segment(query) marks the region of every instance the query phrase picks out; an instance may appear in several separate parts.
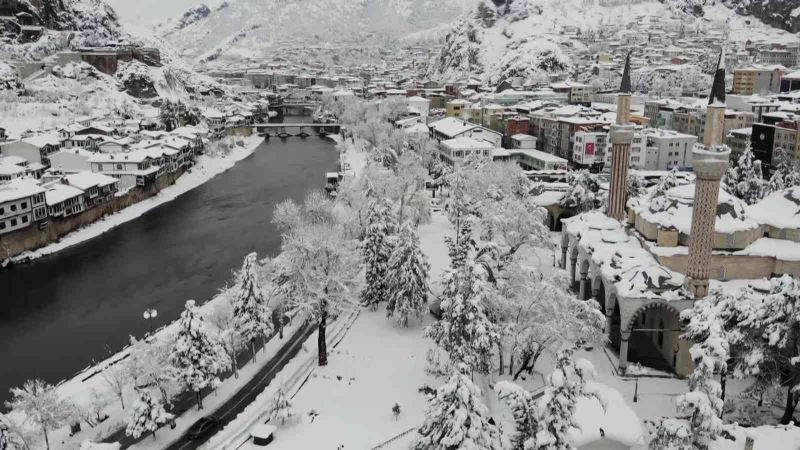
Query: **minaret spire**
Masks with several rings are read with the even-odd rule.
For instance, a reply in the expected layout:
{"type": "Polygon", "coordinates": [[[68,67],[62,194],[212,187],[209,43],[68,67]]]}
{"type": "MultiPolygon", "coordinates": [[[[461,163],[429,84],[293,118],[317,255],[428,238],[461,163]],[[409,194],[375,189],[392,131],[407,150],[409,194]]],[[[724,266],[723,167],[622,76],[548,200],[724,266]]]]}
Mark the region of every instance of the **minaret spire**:
{"type": "Polygon", "coordinates": [[[726,74],[725,61],[725,47],[723,43],[720,53],[718,62],[709,98],[709,105],[718,103],[725,105],[725,78],[726,74]]]}
{"type": "Polygon", "coordinates": [[[627,54],[619,93],[617,97],[617,110],[615,124],[611,126],[610,139],[612,146],[612,158],[611,177],[607,215],[621,222],[624,218],[627,199],[627,182],[630,151],[633,138],[633,126],[629,124],[630,106],[631,102],[630,61],[632,51],[627,54]]]}

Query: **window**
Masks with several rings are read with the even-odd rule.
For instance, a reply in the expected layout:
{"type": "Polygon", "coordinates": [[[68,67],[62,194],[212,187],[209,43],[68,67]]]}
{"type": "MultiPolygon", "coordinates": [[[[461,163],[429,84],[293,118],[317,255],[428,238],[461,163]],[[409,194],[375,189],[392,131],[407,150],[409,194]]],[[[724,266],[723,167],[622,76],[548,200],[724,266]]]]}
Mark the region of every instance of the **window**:
{"type": "Polygon", "coordinates": [[[123,170],[123,168],[122,164],[117,164],[116,166],[116,170],[123,170]]]}
{"type": "Polygon", "coordinates": [[[0,208],[0,215],[6,214],[5,213],[5,212],[4,208],[0,208]]]}
{"type": "Polygon", "coordinates": [[[27,202],[22,202],[21,204],[21,208],[24,209],[28,208],[27,207],[27,202]]]}
{"type": "Polygon", "coordinates": [[[5,229],[6,227],[6,223],[4,221],[0,221],[0,230],[5,229]]]}
{"type": "Polygon", "coordinates": [[[22,216],[21,220],[23,224],[28,222],[28,216],[26,215],[27,216],[22,216]]]}
{"type": "Polygon", "coordinates": [[[16,226],[17,224],[17,219],[15,218],[11,219],[10,222],[11,226],[16,226]]]}
{"type": "Polygon", "coordinates": [[[10,206],[10,210],[13,212],[17,210],[17,205],[13,204],[10,206]]]}

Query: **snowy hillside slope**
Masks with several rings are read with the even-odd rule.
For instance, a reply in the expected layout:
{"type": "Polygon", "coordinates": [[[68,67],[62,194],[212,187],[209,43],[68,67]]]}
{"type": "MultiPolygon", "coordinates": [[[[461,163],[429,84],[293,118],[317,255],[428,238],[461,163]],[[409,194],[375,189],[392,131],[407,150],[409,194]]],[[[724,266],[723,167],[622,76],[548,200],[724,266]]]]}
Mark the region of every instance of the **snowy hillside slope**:
{"type": "Polygon", "coordinates": [[[742,16],[720,3],[694,9],[700,0],[633,0],[629,1],[607,0],[493,0],[480,3],[477,8],[462,17],[447,34],[440,57],[430,67],[429,76],[440,79],[478,77],[490,82],[497,82],[512,77],[520,77],[530,81],[545,80],[552,73],[571,73],[574,61],[568,56],[587,49],[586,45],[572,33],[565,33],[566,28],[585,33],[608,32],[609,27],[618,26],[628,30],[633,25],[646,28],[648,22],[677,18],[689,29],[707,27],[711,24],[728,24],[730,41],[739,41],[763,37],[791,39],[791,34],[770,27],[751,17],[742,16]],[[703,15],[698,18],[692,12],[703,15]]]}
{"type": "Polygon", "coordinates": [[[239,54],[258,54],[275,42],[305,42],[309,44],[353,42],[361,44],[380,44],[386,38],[398,37],[421,30],[426,30],[452,21],[461,14],[475,6],[478,0],[233,0],[204,17],[192,17],[198,19],[182,28],[176,27],[165,27],[162,31],[162,37],[186,57],[213,59],[228,52],[239,54]]]}
{"type": "Polygon", "coordinates": [[[19,12],[26,12],[34,16],[39,23],[52,30],[75,31],[75,43],[79,45],[96,45],[97,42],[110,40],[120,36],[120,25],[116,14],[113,9],[101,0],[21,0],[15,5],[19,12]]]}

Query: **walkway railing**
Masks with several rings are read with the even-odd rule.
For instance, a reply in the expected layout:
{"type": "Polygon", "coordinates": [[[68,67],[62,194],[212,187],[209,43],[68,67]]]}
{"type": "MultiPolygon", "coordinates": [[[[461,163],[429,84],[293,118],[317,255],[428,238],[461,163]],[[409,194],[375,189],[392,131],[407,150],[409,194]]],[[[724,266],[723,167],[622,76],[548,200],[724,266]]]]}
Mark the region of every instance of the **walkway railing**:
{"type": "Polygon", "coordinates": [[[371,448],[371,450],[378,450],[384,448],[389,445],[401,438],[417,430],[417,427],[413,427],[399,434],[394,436],[388,440],[381,443],[376,446],[371,448]]]}

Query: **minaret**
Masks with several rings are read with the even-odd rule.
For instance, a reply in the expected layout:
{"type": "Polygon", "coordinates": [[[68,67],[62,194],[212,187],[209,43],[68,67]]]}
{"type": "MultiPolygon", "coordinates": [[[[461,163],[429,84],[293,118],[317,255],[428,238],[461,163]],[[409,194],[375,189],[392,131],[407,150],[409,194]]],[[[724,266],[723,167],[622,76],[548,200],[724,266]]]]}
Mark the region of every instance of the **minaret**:
{"type": "Polygon", "coordinates": [[[688,268],[686,275],[685,286],[697,300],[708,295],[709,269],[713,247],[717,206],[721,179],[728,169],[730,149],[723,145],[724,115],[725,109],[725,80],[724,51],[723,47],[709,98],[703,146],[696,146],[693,150],[693,165],[696,179],[691,234],[689,240],[688,268]]]}
{"type": "Polygon", "coordinates": [[[628,123],[631,101],[630,62],[631,51],[626,58],[617,104],[616,123],[611,126],[610,139],[612,146],[612,162],[607,214],[610,217],[620,221],[624,219],[627,196],[627,183],[630,152],[633,135],[633,126],[628,123]]]}

